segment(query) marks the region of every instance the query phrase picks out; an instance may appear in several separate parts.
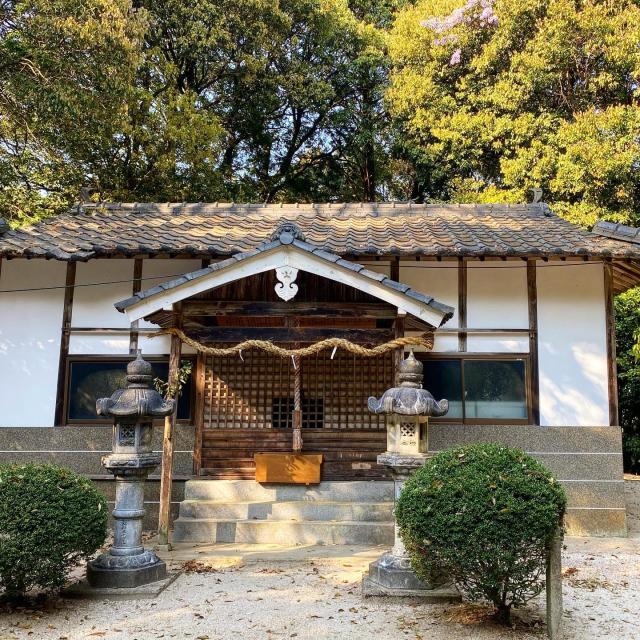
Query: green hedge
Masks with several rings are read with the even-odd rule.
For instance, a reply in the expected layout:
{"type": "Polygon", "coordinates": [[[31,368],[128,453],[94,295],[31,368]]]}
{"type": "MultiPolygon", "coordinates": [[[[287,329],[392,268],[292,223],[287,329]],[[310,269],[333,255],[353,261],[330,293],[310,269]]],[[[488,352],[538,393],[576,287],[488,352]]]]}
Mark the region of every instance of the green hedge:
{"type": "Polygon", "coordinates": [[[91,481],[66,468],[53,465],[0,465],[0,587],[8,598],[17,598],[36,586],[46,590],[60,588],[65,583],[70,569],[80,560],[89,558],[104,542],[107,534],[107,504],[103,495],[96,489],[91,481]]]}
{"type": "Polygon", "coordinates": [[[396,507],[396,515],[402,537],[418,575],[427,580],[441,572],[452,579],[471,600],[487,599],[495,605],[497,617],[506,623],[509,619],[511,607],[521,605],[544,588],[544,571],[548,545],[562,520],[566,504],[565,492],[545,467],[522,451],[497,444],[476,444],[442,452],[430,460],[406,482],[396,507]]]}

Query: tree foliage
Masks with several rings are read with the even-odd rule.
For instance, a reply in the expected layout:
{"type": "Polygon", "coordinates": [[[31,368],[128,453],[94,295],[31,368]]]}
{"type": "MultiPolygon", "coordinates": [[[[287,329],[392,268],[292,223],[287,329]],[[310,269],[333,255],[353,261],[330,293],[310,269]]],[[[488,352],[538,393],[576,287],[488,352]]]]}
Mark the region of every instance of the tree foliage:
{"type": "Polygon", "coordinates": [[[531,187],[544,187],[545,198],[559,213],[587,227],[599,217],[632,222],[637,219],[640,119],[638,107],[640,8],[636,0],[533,0],[285,0],[114,0],[0,0],[0,213],[18,224],[60,211],[80,196],[116,200],[168,200],[303,201],[400,199],[509,202],[529,200],[531,187]]]}
{"type": "Polygon", "coordinates": [[[87,560],[103,543],[107,534],[107,502],[90,480],[66,468],[53,465],[0,465],[0,587],[7,598],[19,598],[33,588],[54,589],[63,586],[70,570],[81,560],[87,560]]]}
{"type": "Polygon", "coordinates": [[[433,457],[407,480],[397,503],[395,511],[402,538],[411,556],[412,565],[418,574],[429,582],[432,575],[442,573],[454,581],[471,600],[487,599],[494,604],[499,620],[508,623],[511,607],[523,604],[544,589],[544,572],[549,545],[562,521],[566,503],[564,490],[544,466],[522,451],[494,443],[472,445],[444,451],[433,457]]]}
{"type": "Polygon", "coordinates": [[[112,165],[115,149],[113,143],[125,124],[125,99],[129,92],[138,55],[137,39],[141,26],[126,0],[28,0],[24,2],[0,0],[0,214],[16,222],[27,222],[60,210],[79,197],[80,187],[102,169],[107,171],[112,165]]]}
{"type": "Polygon", "coordinates": [[[60,211],[82,193],[95,199],[165,201],[170,200],[372,200],[382,197],[387,161],[382,149],[388,145],[387,124],[382,108],[386,63],[382,27],[389,23],[396,1],[351,3],[341,0],[200,0],[188,3],[175,0],[140,0],[131,7],[128,1],[31,0],[25,3],[1,0],[0,27],[0,212],[17,224],[60,211]]]}
{"type": "Polygon", "coordinates": [[[623,429],[623,446],[625,471],[640,473],[640,366],[638,345],[640,325],[640,288],[635,288],[618,296],[615,303],[619,400],[620,423],[623,429]]]}
{"type": "Polygon", "coordinates": [[[416,167],[414,196],[424,199],[449,199],[461,202],[526,202],[531,188],[541,186],[554,209],[571,220],[589,227],[599,217],[628,222],[637,220],[640,209],[640,115],[638,109],[638,83],[640,72],[640,7],[635,0],[534,0],[525,3],[518,0],[423,0],[400,11],[390,36],[391,80],[387,96],[389,108],[401,126],[404,149],[416,167]]]}

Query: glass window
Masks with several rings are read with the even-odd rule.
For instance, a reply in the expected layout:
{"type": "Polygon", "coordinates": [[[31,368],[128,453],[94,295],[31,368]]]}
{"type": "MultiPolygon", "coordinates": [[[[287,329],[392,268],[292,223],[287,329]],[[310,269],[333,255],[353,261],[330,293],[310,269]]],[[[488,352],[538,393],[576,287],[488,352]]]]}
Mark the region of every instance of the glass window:
{"type": "Polygon", "coordinates": [[[528,420],[528,412],[526,382],[526,364],[524,359],[494,360],[470,359],[424,359],[424,388],[430,391],[437,400],[448,399],[451,407],[445,418],[450,419],[479,420],[528,420]]]}
{"type": "MultiPolygon", "coordinates": [[[[68,396],[68,405],[67,416],[68,420],[84,420],[89,421],[98,419],[96,412],[96,399],[111,396],[113,392],[119,388],[126,386],[126,369],[127,361],[88,360],[71,361],[69,367],[68,396]]],[[[193,373],[183,388],[178,404],[178,411],[177,416],[179,420],[190,420],[191,416],[192,381],[193,373]]],[[[163,380],[168,378],[168,361],[164,361],[151,361],[155,376],[163,380]]]]}
{"type": "Polygon", "coordinates": [[[461,360],[428,360],[423,362],[424,367],[423,387],[431,393],[436,400],[447,399],[449,402],[449,410],[446,416],[448,418],[463,418],[461,364],[461,360]]]}
{"type": "Polygon", "coordinates": [[[494,419],[506,420],[511,419],[527,419],[528,414],[526,396],[525,371],[525,360],[498,361],[468,360],[464,362],[465,418],[494,419]]]}

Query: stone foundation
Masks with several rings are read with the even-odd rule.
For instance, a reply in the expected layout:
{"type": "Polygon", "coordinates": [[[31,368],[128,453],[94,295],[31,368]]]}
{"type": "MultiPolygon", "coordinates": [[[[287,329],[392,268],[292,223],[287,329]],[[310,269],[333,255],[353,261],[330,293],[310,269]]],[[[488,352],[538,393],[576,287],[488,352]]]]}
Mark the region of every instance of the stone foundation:
{"type": "MultiPolygon", "coordinates": [[[[544,427],[525,425],[478,425],[430,424],[430,449],[437,450],[473,442],[501,442],[510,446],[517,446],[530,453],[551,469],[565,487],[569,500],[566,522],[569,535],[626,536],[628,507],[631,532],[640,535],[640,480],[623,480],[620,428],[610,427],[544,427]]],[[[113,479],[104,473],[99,458],[111,450],[111,426],[78,426],[68,427],[36,427],[22,428],[0,427],[0,463],[43,462],[63,464],[92,478],[113,505],[113,479]]],[[[172,512],[176,517],[179,504],[183,497],[185,480],[192,478],[194,435],[194,426],[178,425],[175,436],[174,487],[172,499],[172,512]]],[[[155,529],[158,516],[159,477],[155,475],[150,477],[145,490],[145,529],[155,529]]],[[[154,450],[161,450],[162,426],[154,427],[154,450]]]]}
{"type": "Polygon", "coordinates": [[[630,536],[640,536],[640,475],[625,474],[625,490],[627,513],[628,532],[630,536]]]}
{"type": "MultiPolygon", "coordinates": [[[[113,508],[115,495],[115,482],[112,475],[106,473],[101,464],[101,457],[111,451],[112,425],[79,425],[66,427],[0,427],[0,463],[47,463],[64,465],[90,478],[107,499],[110,513],[113,508]]],[[[174,438],[174,477],[171,509],[173,518],[177,517],[180,503],[184,496],[184,483],[192,477],[193,459],[194,427],[178,423],[174,438]]],[[[145,516],[143,524],[145,530],[157,530],[159,503],[160,478],[158,469],[148,480],[145,487],[145,516]]],[[[163,425],[154,426],[153,443],[154,451],[160,452],[162,448],[163,425]]]]}

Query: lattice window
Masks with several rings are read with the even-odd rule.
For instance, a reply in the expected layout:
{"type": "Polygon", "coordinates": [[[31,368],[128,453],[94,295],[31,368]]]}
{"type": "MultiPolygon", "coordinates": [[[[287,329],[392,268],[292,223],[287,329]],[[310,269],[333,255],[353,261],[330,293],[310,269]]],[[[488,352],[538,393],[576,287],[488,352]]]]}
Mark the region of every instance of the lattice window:
{"type": "MultiPolygon", "coordinates": [[[[204,428],[290,428],[294,377],[294,371],[290,359],[276,357],[263,351],[252,351],[243,354],[244,361],[236,356],[207,358],[205,364],[204,428]]],[[[393,355],[389,353],[376,358],[362,358],[346,352],[337,352],[333,360],[329,350],[301,360],[303,428],[356,429],[384,429],[384,418],[368,412],[367,401],[369,396],[380,396],[393,382],[393,355]]]]}
{"type": "Polygon", "coordinates": [[[401,423],[400,428],[402,437],[414,437],[416,434],[416,425],[412,423],[401,423]]]}
{"type": "Polygon", "coordinates": [[[135,446],[135,426],[124,425],[120,425],[119,430],[119,445],[124,446],[135,446]]]}
{"type": "MultiPolygon", "coordinates": [[[[322,428],[324,425],[324,402],[322,398],[311,398],[303,397],[301,402],[302,414],[302,428],[322,428]]],[[[283,428],[292,428],[292,416],[294,408],[294,399],[291,397],[287,398],[277,397],[272,399],[272,427],[280,429],[283,428]]]]}

